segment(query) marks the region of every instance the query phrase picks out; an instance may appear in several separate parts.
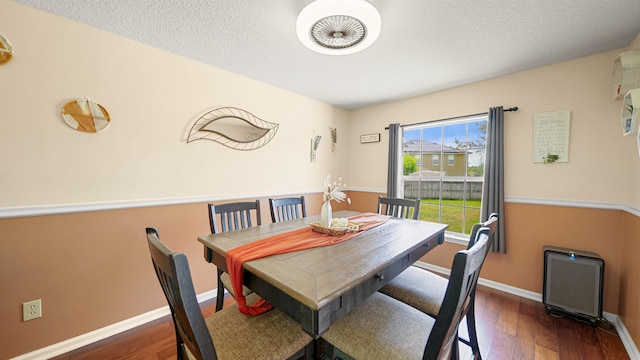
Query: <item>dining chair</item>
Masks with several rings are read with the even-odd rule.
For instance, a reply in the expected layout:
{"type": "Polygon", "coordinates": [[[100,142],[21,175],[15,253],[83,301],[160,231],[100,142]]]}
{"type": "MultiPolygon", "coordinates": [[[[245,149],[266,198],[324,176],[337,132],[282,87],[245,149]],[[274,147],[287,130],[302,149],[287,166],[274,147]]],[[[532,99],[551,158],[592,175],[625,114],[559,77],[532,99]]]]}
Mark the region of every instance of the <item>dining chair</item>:
{"type": "Polygon", "coordinates": [[[420,199],[413,200],[401,198],[391,198],[378,196],[378,206],[377,210],[379,214],[392,216],[399,218],[404,218],[417,220],[419,219],[420,205],[420,199]]]}
{"type": "MultiPolygon", "coordinates": [[[[252,210],[256,213],[255,222],[257,226],[261,225],[260,205],[259,200],[249,202],[240,202],[221,204],[220,205],[208,204],[208,208],[211,232],[214,234],[252,227],[253,223],[251,214],[252,210]]],[[[217,268],[217,285],[216,312],[223,308],[224,300],[224,290],[226,289],[231,296],[235,298],[229,274],[217,268]]],[[[253,292],[243,285],[243,295],[247,296],[253,292]]]]}
{"type": "Polygon", "coordinates": [[[276,309],[256,317],[244,315],[237,310],[237,303],[227,307],[205,319],[197,300],[191,277],[188,261],[185,254],[171,251],[159,238],[158,232],[153,228],[145,228],[153,265],[156,274],[171,310],[176,336],[178,359],[214,359],[298,359],[302,357],[311,360],[313,353],[313,342],[311,337],[302,330],[300,326],[283,313],[276,309]]]}
{"type": "MultiPolygon", "coordinates": [[[[416,266],[411,266],[404,271],[378,291],[405,303],[419,310],[432,317],[437,317],[441,310],[449,282],[447,278],[416,266]]],[[[469,310],[466,315],[466,319],[469,339],[460,337],[460,341],[471,347],[474,358],[481,359],[475,321],[475,300],[476,286],[471,290],[469,310]]],[[[493,236],[496,230],[499,217],[497,213],[492,213],[487,221],[473,226],[467,250],[471,249],[477,241],[479,229],[488,229],[489,239],[489,244],[482,260],[483,263],[493,240],[493,236]]]]}
{"type": "Polygon", "coordinates": [[[304,196],[299,196],[301,197],[273,199],[269,199],[270,211],[273,224],[274,223],[296,219],[302,217],[307,217],[306,213],[305,200],[304,196]]]}
{"type": "Polygon", "coordinates": [[[478,232],[477,241],[471,249],[458,251],[454,257],[450,278],[448,282],[444,300],[438,315],[434,318],[405,303],[379,292],[374,293],[363,303],[332,324],[321,337],[325,342],[323,349],[330,360],[336,355],[343,359],[367,359],[372,360],[383,359],[387,360],[396,359],[400,360],[421,359],[457,359],[459,355],[458,340],[458,330],[460,322],[469,309],[471,295],[476,285],[490,237],[488,228],[481,228],[478,232]]]}

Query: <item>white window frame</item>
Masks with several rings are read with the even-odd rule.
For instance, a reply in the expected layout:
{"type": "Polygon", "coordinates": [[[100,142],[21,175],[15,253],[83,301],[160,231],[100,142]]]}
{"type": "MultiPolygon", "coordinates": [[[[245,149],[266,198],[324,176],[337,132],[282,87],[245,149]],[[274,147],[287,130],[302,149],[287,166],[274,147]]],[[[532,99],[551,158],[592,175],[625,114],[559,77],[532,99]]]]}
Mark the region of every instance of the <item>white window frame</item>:
{"type": "MultiPolygon", "coordinates": [[[[404,127],[403,131],[420,130],[427,127],[444,127],[450,125],[475,122],[481,120],[486,120],[488,123],[488,115],[482,114],[484,115],[476,115],[448,120],[444,120],[430,123],[422,123],[404,127]]],[[[445,241],[448,242],[463,245],[467,245],[469,240],[469,235],[467,234],[449,231],[445,231],[445,241]]],[[[439,155],[434,154],[432,158],[432,165],[439,165],[439,155]],[[433,163],[433,159],[437,157],[438,159],[438,163],[433,163]]],[[[467,179],[466,170],[469,164],[465,164],[465,174],[464,179],[467,179]]],[[[404,187],[405,176],[401,179],[404,187]]],[[[485,144],[485,151],[486,149],[486,142],[485,144]]],[[[447,178],[445,176],[441,178],[447,178]]]]}

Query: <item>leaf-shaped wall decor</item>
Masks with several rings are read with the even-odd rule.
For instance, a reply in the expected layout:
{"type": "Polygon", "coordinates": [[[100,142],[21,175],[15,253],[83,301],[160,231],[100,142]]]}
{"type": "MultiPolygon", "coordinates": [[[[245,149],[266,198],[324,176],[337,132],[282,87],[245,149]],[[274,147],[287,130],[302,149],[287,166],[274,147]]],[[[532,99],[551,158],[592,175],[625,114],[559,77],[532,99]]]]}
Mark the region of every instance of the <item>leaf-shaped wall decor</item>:
{"type": "Polygon", "coordinates": [[[190,131],[187,139],[187,143],[197,140],[210,140],[218,142],[228,147],[239,150],[255,150],[267,144],[275,135],[279,126],[278,124],[265,121],[244,110],[233,107],[221,107],[207,112],[196,120],[190,131]]]}

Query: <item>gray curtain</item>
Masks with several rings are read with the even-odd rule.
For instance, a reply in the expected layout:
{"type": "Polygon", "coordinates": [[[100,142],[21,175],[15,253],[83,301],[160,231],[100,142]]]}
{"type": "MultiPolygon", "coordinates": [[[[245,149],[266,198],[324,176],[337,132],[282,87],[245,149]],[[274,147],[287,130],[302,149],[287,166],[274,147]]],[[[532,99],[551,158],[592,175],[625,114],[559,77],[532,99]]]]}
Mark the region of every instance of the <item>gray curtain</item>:
{"type": "Polygon", "coordinates": [[[486,221],[491,213],[499,213],[499,218],[498,225],[494,238],[492,252],[506,253],[505,223],[504,200],[504,114],[503,107],[494,107],[489,110],[488,117],[488,121],[485,165],[481,216],[482,221],[486,221]]]}
{"type": "Polygon", "coordinates": [[[402,158],[401,160],[402,152],[402,129],[399,123],[389,124],[389,140],[388,163],[387,193],[387,197],[402,197],[402,193],[400,188],[402,172],[401,173],[402,158]]]}

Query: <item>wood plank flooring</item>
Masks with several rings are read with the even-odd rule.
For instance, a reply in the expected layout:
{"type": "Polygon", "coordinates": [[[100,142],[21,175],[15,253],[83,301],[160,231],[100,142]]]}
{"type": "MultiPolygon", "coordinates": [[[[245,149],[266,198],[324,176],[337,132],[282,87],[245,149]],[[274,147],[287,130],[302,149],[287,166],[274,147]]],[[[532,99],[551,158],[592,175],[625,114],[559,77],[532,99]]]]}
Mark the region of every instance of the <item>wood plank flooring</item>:
{"type": "MultiPolygon", "coordinates": [[[[478,333],[482,357],[487,360],[545,360],[549,359],[566,360],[615,360],[624,360],[629,358],[620,339],[613,328],[609,328],[606,323],[601,323],[595,328],[588,324],[568,318],[549,315],[541,303],[484,287],[479,287],[476,294],[476,315],[478,333]]],[[[159,360],[176,359],[175,333],[171,320],[169,316],[163,318],[54,358],[56,360],[113,359],[159,360]]],[[[206,317],[215,311],[215,301],[208,301],[202,304],[203,313],[206,317]]],[[[468,347],[460,344],[462,359],[472,359],[471,354],[468,347]]],[[[461,334],[466,333],[466,328],[461,326],[461,334]]]]}

